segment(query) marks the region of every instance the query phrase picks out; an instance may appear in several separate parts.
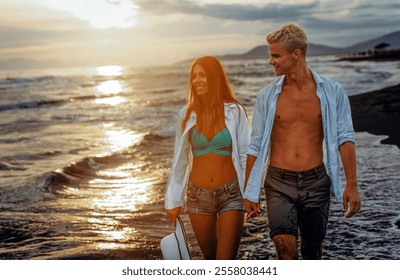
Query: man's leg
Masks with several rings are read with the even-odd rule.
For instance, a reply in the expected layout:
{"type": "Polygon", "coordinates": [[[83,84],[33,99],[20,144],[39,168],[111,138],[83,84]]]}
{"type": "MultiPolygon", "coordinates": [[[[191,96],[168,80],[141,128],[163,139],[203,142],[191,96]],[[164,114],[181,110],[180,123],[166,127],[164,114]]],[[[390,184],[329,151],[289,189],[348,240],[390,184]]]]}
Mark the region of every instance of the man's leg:
{"type": "Polygon", "coordinates": [[[298,259],[297,240],[295,236],[288,234],[281,234],[273,236],[273,239],[276,249],[278,259],[281,260],[294,260],[298,259]]]}
{"type": "Polygon", "coordinates": [[[323,241],[326,235],[326,229],[328,218],[330,202],[330,180],[323,165],[322,165],[314,169],[314,176],[305,176],[305,180],[302,186],[302,207],[298,210],[299,216],[299,225],[301,237],[301,241],[300,246],[303,259],[312,260],[322,259],[323,241]]]}
{"type": "Polygon", "coordinates": [[[305,260],[320,260],[322,257],[322,242],[318,242],[314,243],[305,241],[305,239],[303,238],[301,238],[301,245],[300,243],[302,258],[305,260]]]}
{"type": "Polygon", "coordinates": [[[278,259],[298,259],[297,241],[298,233],[298,213],[295,202],[297,198],[297,194],[296,179],[285,177],[281,169],[270,166],[268,170],[264,185],[265,189],[267,206],[267,212],[270,231],[270,235],[275,245],[278,259]]]}
{"type": "Polygon", "coordinates": [[[320,208],[312,209],[305,209],[302,211],[298,211],[300,212],[299,221],[301,237],[301,241],[300,246],[301,250],[302,258],[306,260],[317,260],[322,258],[322,246],[324,238],[325,238],[327,218],[325,213],[327,210],[323,211],[322,212],[320,208]]]}

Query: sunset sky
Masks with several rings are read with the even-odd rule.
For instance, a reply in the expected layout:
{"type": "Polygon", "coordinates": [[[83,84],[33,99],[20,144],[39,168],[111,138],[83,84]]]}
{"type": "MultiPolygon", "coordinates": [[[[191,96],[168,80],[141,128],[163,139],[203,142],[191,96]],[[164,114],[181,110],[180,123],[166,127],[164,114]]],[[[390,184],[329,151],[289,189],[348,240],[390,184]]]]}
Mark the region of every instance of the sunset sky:
{"type": "Polygon", "coordinates": [[[265,43],[265,34],[285,23],[292,22],[300,24],[308,34],[310,42],[339,47],[347,46],[392,32],[400,30],[400,2],[396,0],[318,0],[283,1],[279,0],[149,0],[0,0],[0,68],[97,66],[106,65],[121,65],[134,66],[167,64],[205,54],[224,54],[243,53],[254,47],[265,43]]]}

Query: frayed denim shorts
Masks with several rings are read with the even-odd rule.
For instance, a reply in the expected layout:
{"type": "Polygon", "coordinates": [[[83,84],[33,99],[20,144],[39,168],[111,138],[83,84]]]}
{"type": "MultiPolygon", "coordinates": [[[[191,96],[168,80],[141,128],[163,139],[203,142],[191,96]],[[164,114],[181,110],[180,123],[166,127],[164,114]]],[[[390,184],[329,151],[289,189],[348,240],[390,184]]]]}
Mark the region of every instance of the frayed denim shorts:
{"type": "Polygon", "coordinates": [[[188,213],[208,215],[215,215],[217,216],[221,213],[227,211],[244,211],[244,201],[239,185],[237,177],[234,178],[234,179],[215,189],[207,189],[197,186],[189,180],[187,188],[186,197],[186,210],[188,213]]]}

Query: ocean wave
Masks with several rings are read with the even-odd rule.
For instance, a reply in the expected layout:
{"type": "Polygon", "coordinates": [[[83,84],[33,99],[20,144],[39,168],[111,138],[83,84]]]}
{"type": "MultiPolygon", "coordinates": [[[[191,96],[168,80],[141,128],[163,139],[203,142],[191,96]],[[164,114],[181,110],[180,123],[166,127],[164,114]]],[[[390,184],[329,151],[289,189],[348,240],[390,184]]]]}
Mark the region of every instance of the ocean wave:
{"type": "MultiPolygon", "coordinates": [[[[76,101],[81,100],[79,101],[88,100],[93,100],[99,97],[95,95],[84,95],[82,96],[75,96],[70,98],[69,101],[76,101]]],[[[103,97],[107,97],[107,95],[103,95],[103,97]]]]}
{"type": "Polygon", "coordinates": [[[14,88],[14,86],[0,86],[0,91],[8,91],[14,88]]]}
{"type": "MultiPolygon", "coordinates": [[[[72,162],[66,166],[57,170],[43,173],[35,178],[29,178],[23,185],[17,186],[10,186],[6,188],[3,187],[0,192],[0,203],[6,205],[12,204],[15,206],[23,202],[33,202],[56,197],[64,195],[67,188],[71,187],[78,188],[91,179],[98,177],[98,171],[111,165],[119,164],[125,160],[123,154],[119,153],[109,155],[94,157],[87,157],[76,162],[72,162]]],[[[5,162],[0,162],[0,170],[12,171],[13,170],[21,170],[21,169],[5,162]]]]}
{"type": "Polygon", "coordinates": [[[93,95],[85,95],[81,96],[75,96],[68,99],[54,99],[48,100],[50,99],[35,100],[23,102],[4,104],[0,104],[0,111],[16,110],[25,109],[32,109],[42,107],[57,106],[61,106],[67,103],[77,101],[94,100],[99,97],[93,95]]]}
{"type": "Polygon", "coordinates": [[[19,167],[14,165],[14,164],[7,162],[0,162],[0,171],[22,171],[27,169],[25,168],[19,167]]]}
{"type": "Polygon", "coordinates": [[[177,89],[173,88],[164,88],[160,89],[156,89],[148,91],[148,93],[155,94],[161,94],[172,93],[177,91],[177,89]]]}
{"type": "Polygon", "coordinates": [[[0,111],[14,110],[25,109],[29,109],[46,106],[52,106],[56,105],[56,106],[64,104],[66,100],[59,99],[57,100],[38,100],[26,102],[22,102],[10,104],[6,104],[0,105],[0,111]]]}
{"type": "Polygon", "coordinates": [[[55,80],[59,79],[60,77],[49,75],[43,75],[45,76],[29,77],[9,77],[2,79],[0,79],[0,85],[4,85],[21,84],[42,83],[43,82],[55,80]]]}
{"type": "Polygon", "coordinates": [[[165,130],[167,131],[162,131],[159,133],[150,133],[144,136],[142,142],[142,143],[147,142],[155,142],[162,141],[171,137],[174,136],[175,132],[169,131],[165,130]]]}
{"type": "MultiPolygon", "coordinates": [[[[5,139],[0,139],[0,144],[13,144],[20,143],[25,141],[29,141],[31,139],[27,137],[15,137],[17,138],[5,139]]],[[[2,131],[5,132],[6,132],[6,130],[2,131]]]]}

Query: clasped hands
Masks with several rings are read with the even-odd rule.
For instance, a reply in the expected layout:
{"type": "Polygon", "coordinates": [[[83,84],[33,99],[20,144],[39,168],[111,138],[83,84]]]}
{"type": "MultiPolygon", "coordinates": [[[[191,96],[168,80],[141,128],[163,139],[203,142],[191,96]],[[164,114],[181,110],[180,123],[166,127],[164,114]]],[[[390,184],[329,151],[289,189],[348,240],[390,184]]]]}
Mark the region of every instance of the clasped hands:
{"type": "Polygon", "coordinates": [[[246,198],[244,202],[245,204],[246,217],[245,220],[247,221],[254,217],[259,217],[261,212],[260,205],[261,204],[253,202],[247,199],[246,198]]]}

